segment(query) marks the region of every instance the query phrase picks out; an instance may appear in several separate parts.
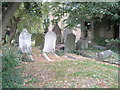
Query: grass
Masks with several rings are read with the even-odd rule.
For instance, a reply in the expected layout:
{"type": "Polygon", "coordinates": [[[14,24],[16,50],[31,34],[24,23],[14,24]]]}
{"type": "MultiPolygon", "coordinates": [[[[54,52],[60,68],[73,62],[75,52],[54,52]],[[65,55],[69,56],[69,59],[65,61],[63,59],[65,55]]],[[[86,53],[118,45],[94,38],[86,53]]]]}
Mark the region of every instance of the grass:
{"type": "MultiPolygon", "coordinates": [[[[36,87],[53,88],[84,88],[82,87],[89,88],[105,88],[103,87],[112,88],[117,88],[118,86],[118,67],[116,66],[109,65],[97,63],[96,61],[83,60],[81,61],[71,61],[65,60],[67,61],[60,61],[52,63],[47,63],[41,62],[43,63],[38,63],[37,67],[38,67],[39,70],[42,66],[42,69],[40,70],[44,71],[49,70],[45,73],[48,74],[49,74],[49,72],[56,74],[54,76],[50,76],[48,77],[52,79],[47,81],[41,82],[38,81],[40,80],[34,79],[35,78],[28,80],[30,81],[29,84],[31,87],[31,84],[36,87]],[[36,85],[34,85],[34,84],[38,83],[42,86],[36,85]]],[[[43,75],[45,75],[44,73],[43,75]]]]}

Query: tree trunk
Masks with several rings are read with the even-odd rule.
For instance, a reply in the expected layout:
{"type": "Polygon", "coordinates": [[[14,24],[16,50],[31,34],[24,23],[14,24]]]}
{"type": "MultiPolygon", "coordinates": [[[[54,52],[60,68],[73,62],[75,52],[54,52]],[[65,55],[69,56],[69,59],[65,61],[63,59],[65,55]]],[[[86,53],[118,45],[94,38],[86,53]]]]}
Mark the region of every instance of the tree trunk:
{"type": "Polygon", "coordinates": [[[15,18],[14,16],[11,20],[10,35],[10,38],[8,43],[11,44],[11,42],[13,39],[16,33],[18,22],[19,24],[20,18],[20,17],[15,18]]]}
{"type": "Polygon", "coordinates": [[[10,35],[9,44],[11,44],[11,42],[13,39],[16,33],[16,29],[18,28],[12,28],[10,35]]]}
{"type": "Polygon", "coordinates": [[[2,25],[2,30],[0,31],[0,42],[2,40],[2,37],[1,36],[4,36],[5,33],[5,28],[6,28],[6,26],[8,25],[8,22],[9,22],[10,18],[12,17],[13,14],[14,14],[14,11],[17,9],[20,3],[19,2],[9,2],[9,6],[3,17],[2,17],[2,22],[0,22],[0,25],[2,25]],[[2,23],[2,24],[1,24],[2,23]]]}

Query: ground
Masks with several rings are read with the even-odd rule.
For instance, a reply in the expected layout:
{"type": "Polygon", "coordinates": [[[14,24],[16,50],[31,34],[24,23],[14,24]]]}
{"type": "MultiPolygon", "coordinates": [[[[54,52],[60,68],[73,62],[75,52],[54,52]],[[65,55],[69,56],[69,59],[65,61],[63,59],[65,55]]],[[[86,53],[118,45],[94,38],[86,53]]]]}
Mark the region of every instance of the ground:
{"type": "Polygon", "coordinates": [[[110,64],[103,62],[97,61],[93,59],[83,57],[79,55],[71,54],[67,54],[67,56],[77,57],[74,59],[70,57],[66,57],[66,55],[60,56],[60,59],[56,57],[50,57],[55,61],[50,62],[45,59],[40,52],[41,51],[37,48],[34,48],[33,50],[33,54],[34,62],[22,62],[22,66],[24,67],[24,71],[22,75],[24,76],[24,86],[28,87],[37,88],[118,88],[118,66],[116,65],[110,64]]]}

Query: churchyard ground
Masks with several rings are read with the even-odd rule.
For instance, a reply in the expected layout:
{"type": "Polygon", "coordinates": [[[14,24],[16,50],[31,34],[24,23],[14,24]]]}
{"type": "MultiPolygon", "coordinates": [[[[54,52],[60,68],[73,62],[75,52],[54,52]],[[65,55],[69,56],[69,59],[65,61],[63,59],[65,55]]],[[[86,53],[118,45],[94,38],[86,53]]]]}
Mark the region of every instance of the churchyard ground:
{"type": "MultiPolygon", "coordinates": [[[[33,51],[34,55],[34,62],[23,62],[22,65],[24,68],[23,76],[24,78],[24,86],[28,88],[118,88],[118,66],[116,65],[110,64],[103,62],[95,61],[94,59],[86,58],[81,56],[77,56],[81,58],[82,59],[74,60],[73,60],[69,58],[65,58],[64,56],[60,56],[60,57],[62,60],[61,61],[57,61],[49,62],[39,53],[38,49],[36,49],[33,51]]],[[[74,55],[73,53],[72,55],[74,55]]]]}

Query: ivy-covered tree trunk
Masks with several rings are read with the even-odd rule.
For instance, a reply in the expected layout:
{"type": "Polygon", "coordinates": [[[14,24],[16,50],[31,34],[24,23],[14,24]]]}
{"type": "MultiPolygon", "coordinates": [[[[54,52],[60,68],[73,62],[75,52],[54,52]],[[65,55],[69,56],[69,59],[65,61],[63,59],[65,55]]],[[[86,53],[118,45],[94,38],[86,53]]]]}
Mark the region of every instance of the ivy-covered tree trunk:
{"type": "Polygon", "coordinates": [[[15,18],[14,16],[10,21],[11,21],[10,32],[10,37],[8,43],[11,44],[11,42],[13,39],[16,33],[18,22],[19,24],[20,18],[20,17],[15,18]]]}
{"type": "Polygon", "coordinates": [[[120,23],[119,25],[119,40],[120,38],[120,23]]]}
{"type": "MultiPolygon", "coordinates": [[[[0,35],[1,36],[5,37],[4,36],[5,34],[5,29],[8,24],[8,23],[10,19],[14,13],[14,11],[18,8],[20,3],[18,2],[9,2],[9,6],[7,10],[4,14],[2,18],[2,29],[0,35]]],[[[2,39],[2,37],[0,37],[0,42],[2,39]]],[[[1,21],[0,24],[1,26],[1,21]]]]}

